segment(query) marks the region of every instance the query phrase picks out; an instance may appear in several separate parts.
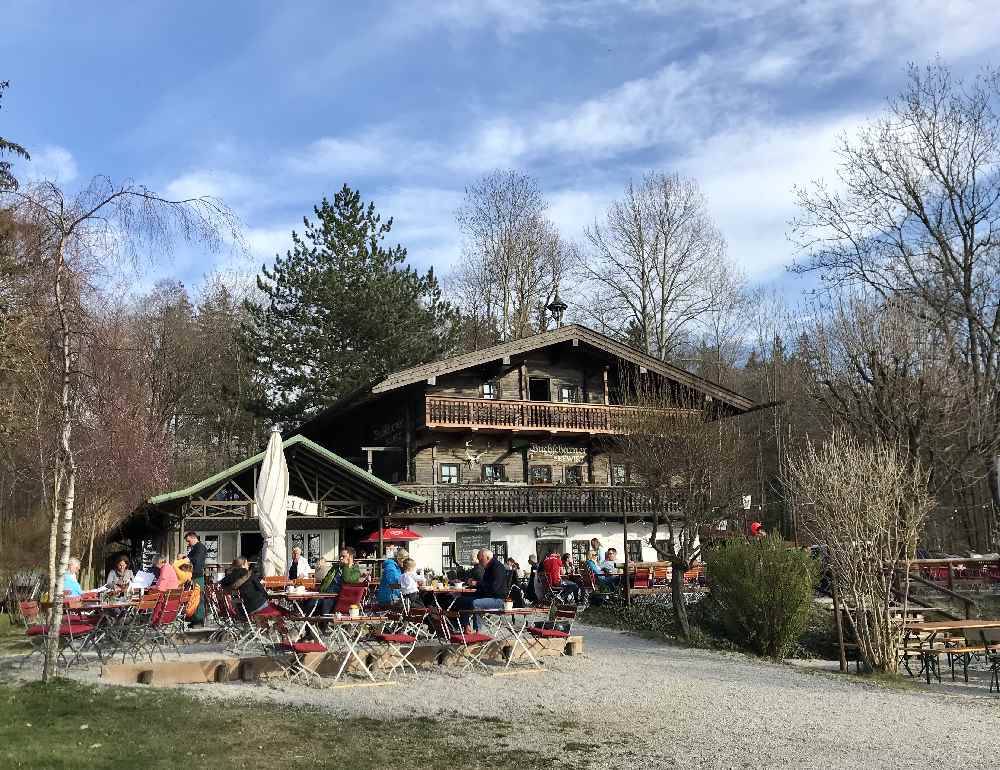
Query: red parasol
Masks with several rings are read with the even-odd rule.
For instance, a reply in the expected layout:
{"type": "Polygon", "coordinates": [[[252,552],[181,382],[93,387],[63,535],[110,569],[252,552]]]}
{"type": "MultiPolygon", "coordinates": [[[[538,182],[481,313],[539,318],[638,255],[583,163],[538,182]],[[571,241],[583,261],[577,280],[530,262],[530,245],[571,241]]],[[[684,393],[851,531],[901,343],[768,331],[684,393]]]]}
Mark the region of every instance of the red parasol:
{"type": "MultiPolygon", "coordinates": [[[[412,541],[421,538],[421,536],[409,529],[403,528],[385,528],[381,530],[381,539],[386,542],[412,541]]],[[[360,542],[371,543],[379,541],[379,531],[374,531],[360,542]]]]}

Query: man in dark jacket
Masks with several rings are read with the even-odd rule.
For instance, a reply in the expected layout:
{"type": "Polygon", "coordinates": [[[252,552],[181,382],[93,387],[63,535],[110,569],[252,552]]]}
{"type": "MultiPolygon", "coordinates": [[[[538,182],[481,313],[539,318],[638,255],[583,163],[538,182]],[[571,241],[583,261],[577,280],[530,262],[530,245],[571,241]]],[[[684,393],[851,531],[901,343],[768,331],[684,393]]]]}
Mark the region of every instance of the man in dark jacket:
{"type": "Polygon", "coordinates": [[[206,601],[205,570],[207,555],[207,550],[195,531],[187,531],[184,536],[189,547],[187,557],[192,565],[192,581],[199,586],[200,594],[200,600],[197,610],[190,619],[190,627],[204,626],[206,601]]]}
{"type": "Polygon", "coordinates": [[[269,607],[270,603],[265,589],[258,577],[250,571],[248,562],[243,556],[234,561],[230,570],[219,584],[220,588],[227,593],[236,591],[250,616],[269,607]]]}
{"type": "MultiPolygon", "coordinates": [[[[453,608],[460,610],[475,609],[501,609],[510,587],[508,571],[501,561],[495,558],[493,552],[484,548],[477,553],[477,561],[483,570],[482,578],[477,582],[475,595],[464,595],[457,600],[453,608]]],[[[470,615],[462,612],[460,619],[464,627],[470,631],[470,615]]],[[[478,617],[471,615],[472,625],[478,631],[478,617]]]]}

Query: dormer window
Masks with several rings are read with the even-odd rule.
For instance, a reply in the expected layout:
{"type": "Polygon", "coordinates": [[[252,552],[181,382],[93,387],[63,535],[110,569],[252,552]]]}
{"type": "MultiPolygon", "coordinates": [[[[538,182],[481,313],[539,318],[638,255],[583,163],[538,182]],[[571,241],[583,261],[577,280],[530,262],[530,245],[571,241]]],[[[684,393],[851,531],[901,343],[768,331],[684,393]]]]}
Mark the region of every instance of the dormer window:
{"type": "Polygon", "coordinates": [[[498,400],[500,396],[499,383],[495,381],[491,381],[482,384],[482,398],[488,400],[498,400]]]}

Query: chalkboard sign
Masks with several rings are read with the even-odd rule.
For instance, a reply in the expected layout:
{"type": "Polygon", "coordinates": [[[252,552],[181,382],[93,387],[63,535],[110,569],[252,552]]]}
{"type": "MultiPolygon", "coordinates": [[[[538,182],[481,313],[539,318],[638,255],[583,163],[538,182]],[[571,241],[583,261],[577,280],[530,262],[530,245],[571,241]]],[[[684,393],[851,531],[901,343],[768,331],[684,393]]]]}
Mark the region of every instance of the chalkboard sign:
{"type": "Polygon", "coordinates": [[[491,531],[487,528],[476,528],[456,531],[456,558],[461,565],[468,565],[472,563],[478,550],[491,548],[491,531]]]}

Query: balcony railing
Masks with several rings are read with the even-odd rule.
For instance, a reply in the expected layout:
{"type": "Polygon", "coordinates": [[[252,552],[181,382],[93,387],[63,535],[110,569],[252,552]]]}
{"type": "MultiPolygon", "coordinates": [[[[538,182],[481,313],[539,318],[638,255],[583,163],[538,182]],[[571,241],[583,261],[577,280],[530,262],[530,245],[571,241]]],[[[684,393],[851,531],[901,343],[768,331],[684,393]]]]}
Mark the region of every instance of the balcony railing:
{"type": "MultiPolygon", "coordinates": [[[[427,498],[429,502],[423,506],[406,510],[406,516],[426,514],[466,516],[582,514],[597,515],[651,515],[652,509],[649,497],[636,487],[559,486],[559,487],[508,485],[445,485],[430,486],[400,485],[404,489],[427,498]]],[[[665,506],[661,512],[668,513],[672,508],[665,506]]]]}
{"type": "MultiPolygon", "coordinates": [[[[617,434],[627,433],[628,417],[634,407],[593,404],[455,398],[451,397],[427,396],[425,425],[430,428],[508,429],[514,431],[536,431],[617,434]]],[[[678,415],[686,410],[677,409],[678,415]]]]}

